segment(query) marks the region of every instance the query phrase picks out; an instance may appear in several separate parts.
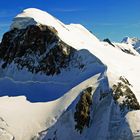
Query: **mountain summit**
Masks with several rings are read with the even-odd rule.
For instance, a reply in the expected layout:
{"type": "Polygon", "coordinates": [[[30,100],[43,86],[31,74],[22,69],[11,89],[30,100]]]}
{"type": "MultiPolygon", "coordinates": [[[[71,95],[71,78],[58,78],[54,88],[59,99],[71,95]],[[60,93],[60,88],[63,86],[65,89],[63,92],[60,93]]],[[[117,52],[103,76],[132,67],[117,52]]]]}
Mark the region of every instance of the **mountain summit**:
{"type": "Polygon", "coordinates": [[[139,86],[140,64],[140,56],[134,46],[135,41],[128,38],[123,39],[122,43],[118,43],[112,42],[108,39],[101,41],[93,34],[88,31],[85,27],[79,24],[72,24],[66,25],[46,12],[34,8],[30,8],[17,15],[14,19],[9,31],[4,34],[0,46],[0,84],[1,86],[0,95],[9,95],[0,98],[0,140],[73,140],[95,140],[131,140],[136,138],[140,138],[140,90],[139,86]],[[19,96],[17,97],[7,97],[9,96],[19,96]]]}
{"type": "Polygon", "coordinates": [[[82,44],[87,42],[87,40],[86,40],[82,42],[82,38],[86,36],[86,33],[89,37],[86,39],[90,40],[91,38],[93,42],[93,39],[95,43],[98,43],[99,40],[93,35],[85,28],[82,25],[78,24],[74,24],[66,25],[64,24],[60,21],[46,12],[33,8],[29,8],[29,9],[24,10],[21,14],[17,15],[13,22],[12,26],[11,24],[11,29],[17,28],[18,29],[25,29],[27,26],[32,25],[45,25],[53,28],[57,31],[58,35],[59,36],[61,40],[70,45],[70,43],[73,47],[73,45],[78,48],[80,49],[82,49],[78,47],[80,46],[79,44],[81,44],[81,47],[83,46],[82,44]],[[78,37],[78,35],[81,31],[81,37],[78,37]]]}

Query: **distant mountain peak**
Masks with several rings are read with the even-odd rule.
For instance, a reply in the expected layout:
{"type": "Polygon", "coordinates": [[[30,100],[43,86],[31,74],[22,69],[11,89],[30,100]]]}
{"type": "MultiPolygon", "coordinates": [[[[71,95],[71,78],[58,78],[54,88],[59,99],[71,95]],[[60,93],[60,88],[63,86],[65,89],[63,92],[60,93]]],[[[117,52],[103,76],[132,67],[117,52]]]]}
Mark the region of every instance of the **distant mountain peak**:
{"type": "Polygon", "coordinates": [[[131,43],[131,38],[129,37],[124,37],[122,41],[120,42],[124,43],[129,44],[131,43]]]}
{"type": "Polygon", "coordinates": [[[140,39],[135,37],[129,38],[131,37],[125,37],[121,42],[123,43],[132,45],[136,51],[140,53],[140,39]]]}
{"type": "Polygon", "coordinates": [[[131,37],[124,37],[122,41],[121,42],[123,43],[130,44],[137,43],[135,42],[139,41],[139,39],[135,37],[129,38],[131,37]]]}

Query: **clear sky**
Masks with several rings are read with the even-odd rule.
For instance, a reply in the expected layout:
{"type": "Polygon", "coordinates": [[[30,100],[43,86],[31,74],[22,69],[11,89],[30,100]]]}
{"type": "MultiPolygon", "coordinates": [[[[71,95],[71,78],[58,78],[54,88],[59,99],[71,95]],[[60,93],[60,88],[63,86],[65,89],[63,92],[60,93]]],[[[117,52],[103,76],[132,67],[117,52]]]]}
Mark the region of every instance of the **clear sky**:
{"type": "Polygon", "coordinates": [[[8,30],[10,25],[13,18],[24,9],[29,8],[38,8],[44,10],[48,12],[59,19],[63,22],[68,24],[69,23],[79,23],[83,25],[90,30],[100,39],[109,38],[113,41],[121,41],[123,37],[127,36],[140,38],[140,0],[1,0],[0,5],[0,38],[4,32],[8,30]]]}

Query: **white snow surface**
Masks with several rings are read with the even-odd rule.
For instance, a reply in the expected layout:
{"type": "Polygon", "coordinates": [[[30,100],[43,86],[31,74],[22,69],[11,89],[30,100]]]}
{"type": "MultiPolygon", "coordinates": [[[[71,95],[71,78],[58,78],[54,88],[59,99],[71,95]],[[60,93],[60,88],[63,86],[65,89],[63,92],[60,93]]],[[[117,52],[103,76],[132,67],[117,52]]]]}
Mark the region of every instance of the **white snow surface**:
{"type": "MultiPolygon", "coordinates": [[[[94,87],[95,90],[98,85],[98,79],[100,75],[99,74],[92,77],[70,90],[70,91],[60,98],[56,100],[50,102],[44,103],[32,103],[28,102],[24,96],[14,97],[1,97],[0,100],[0,115],[2,119],[0,120],[0,128],[4,129],[6,131],[7,135],[11,134],[11,137],[14,137],[15,140],[30,140],[40,132],[47,129],[53,125],[64,111],[68,108],[77,97],[83,89],[87,88],[91,83],[94,87]],[[6,126],[2,123],[1,122],[5,122],[6,126]]],[[[12,140],[10,139],[1,139],[4,137],[0,135],[0,140],[12,140]]],[[[1,134],[4,135],[5,131],[1,134]]]]}
{"type": "Polygon", "coordinates": [[[12,26],[11,24],[11,29],[16,28],[21,29],[25,28],[29,25],[41,25],[39,24],[46,25],[52,27],[53,27],[57,30],[59,38],[62,40],[66,43],[74,47],[75,45],[77,49],[86,49],[86,46],[92,46],[88,44],[92,44],[93,46],[99,44],[99,40],[94,36],[85,28],[82,25],[78,24],[75,25],[75,24],[66,25],[46,12],[42,11],[38,9],[32,8],[31,8],[24,10],[22,14],[17,15],[13,22],[12,26]],[[86,37],[86,42],[85,40],[86,37]]]}
{"type": "Polygon", "coordinates": [[[129,112],[126,116],[126,120],[127,120],[130,127],[132,131],[132,132],[136,138],[139,137],[140,139],[140,116],[139,118],[140,114],[140,111],[133,111],[129,112]]]}

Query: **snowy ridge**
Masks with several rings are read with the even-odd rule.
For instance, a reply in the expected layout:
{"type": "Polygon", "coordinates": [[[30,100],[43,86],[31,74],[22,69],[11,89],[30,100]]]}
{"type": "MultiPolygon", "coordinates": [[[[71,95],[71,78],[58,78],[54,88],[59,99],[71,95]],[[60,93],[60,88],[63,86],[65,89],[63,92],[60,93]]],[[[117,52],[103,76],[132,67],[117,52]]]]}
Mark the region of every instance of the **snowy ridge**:
{"type": "Polygon", "coordinates": [[[101,42],[103,45],[107,47],[110,46],[114,47],[119,50],[125,52],[123,53],[134,55],[139,55],[139,54],[134,48],[131,44],[121,43],[117,43],[115,42],[111,43],[115,46],[113,46],[106,42],[101,42]]]}
{"type": "MultiPolygon", "coordinates": [[[[1,113],[0,111],[0,116],[4,118],[5,122],[7,123],[9,127],[3,126],[6,131],[11,133],[16,140],[29,140],[39,133],[40,132],[47,129],[55,123],[60,116],[70,105],[73,102],[83,89],[87,88],[89,85],[93,85],[95,90],[98,85],[98,82],[99,74],[95,76],[90,78],[72,89],[62,97],[61,98],[51,102],[43,103],[31,103],[26,100],[25,97],[1,97],[0,100],[0,107],[1,113]]],[[[0,127],[2,127],[2,125],[0,122],[0,127]]],[[[4,138],[0,136],[0,139],[4,138]]]]}
{"type": "Polygon", "coordinates": [[[81,49],[85,49],[85,46],[89,46],[89,42],[91,45],[99,45],[99,40],[86,29],[81,25],[77,24],[79,25],[72,24],[68,25],[63,24],[63,23],[46,12],[34,8],[31,8],[24,10],[23,13],[19,14],[14,20],[12,26],[11,24],[11,29],[15,28],[20,29],[26,28],[27,26],[32,25],[46,25],[52,27],[53,27],[57,30],[58,34],[58,35],[62,41],[63,41],[71,46],[72,46],[78,50],[81,49]],[[80,33],[80,37],[79,35],[80,33]],[[92,41],[92,44],[91,43],[92,41]]]}
{"type": "Polygon", "coordinates": [[[139,55],[139,53],[135,50],[131,44],[119,43],[114,43],[115,45],[123,51],[130,54],[135,55],[139,55]]]}

